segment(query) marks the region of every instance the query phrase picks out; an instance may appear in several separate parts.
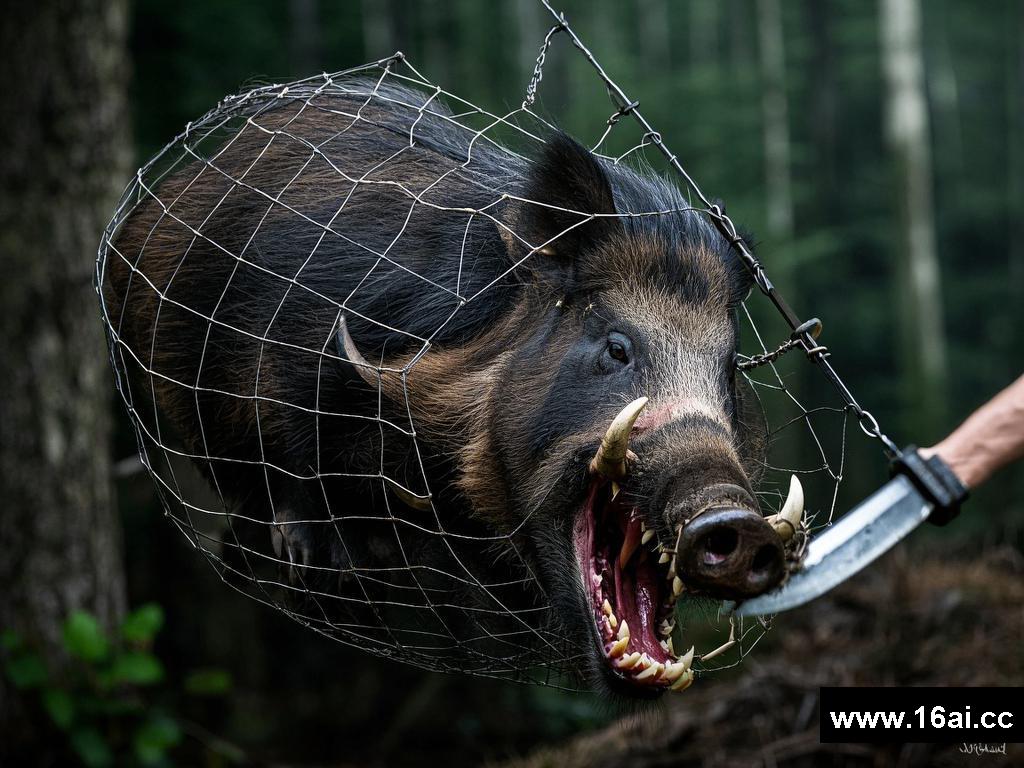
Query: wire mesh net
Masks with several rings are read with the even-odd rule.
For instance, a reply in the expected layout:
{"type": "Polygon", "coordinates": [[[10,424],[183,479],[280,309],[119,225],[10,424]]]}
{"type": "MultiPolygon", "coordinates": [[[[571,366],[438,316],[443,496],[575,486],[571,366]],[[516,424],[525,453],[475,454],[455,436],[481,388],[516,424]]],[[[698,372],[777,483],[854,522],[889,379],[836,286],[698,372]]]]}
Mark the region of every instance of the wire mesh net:
{"type": "MultiPolygon", "coordinates": [[[[547,245],[510,226],[510,210],[529,203],[522,184],[532,160],[555,128],[532,107],[551,40],[568,27],[557,23],[546,38],[524,104],[503,114],[480,108],[430,82],[400,54],[363,67],[255,89],[225,99],[145,164],[127,188],[100,244],[97,278],[117,386],[135,428],[141,459],[155,482],[166,515],[227,583],[325,636],[398,661],[427,668],[577,686],[591,649],[566,629],[563,606],[537,568],[534,507],[467,511],[465,483],[456,482],[450,452],[484,450],[475,444],[438,448],[431,434],[475,435],[467,380],[484,375],[464,329],[485,323],[523,287],[522,267],[545,256],[547,245]],[[513,257],[496,266],[486,255],[496,232],[513,257]],[[450,388],[424,392],[417,385],[424,368],[450,388]],[[361,351],[345,347],[343,329],[361,351]]],[[[745,304],[738,312],[744,343],[739,360],[765,363],[744,373],[767,419],[768,457],[758,490],[763,509],[778,510],[792,471],[808,479],[819,504],[814,526],[832,520],[843,467],[848,409],[845,403],[808,407],[785,381],[800,355],[762,362],[778,340],[761,336],[745,304]],[[773,447],[789,439],[802,445],[800,466],[774,466],[773,447]]],[[[680,600],[676,631],[696,640],[698,672],[736,663],[754,646],[768,624],[722,617],[717,601],[680,600]]],[[[667,164],[650,150],[661,137],[623,117],[633,107],[617,102],[612,118],[597,120],[591,150],[604,162],[650,174],[667,164]],[[614,156],[603,153],[613,133],[630,148],[614,156]]],[[[690,217],[705,219],[719,210],[682,192],[670,209],[628,211],[629,218],[690,217]]],[[[595,219],[584,215],[566,231],[595,219]]],[[[545,210],[573,212],[546,202],[545,210]]]]}

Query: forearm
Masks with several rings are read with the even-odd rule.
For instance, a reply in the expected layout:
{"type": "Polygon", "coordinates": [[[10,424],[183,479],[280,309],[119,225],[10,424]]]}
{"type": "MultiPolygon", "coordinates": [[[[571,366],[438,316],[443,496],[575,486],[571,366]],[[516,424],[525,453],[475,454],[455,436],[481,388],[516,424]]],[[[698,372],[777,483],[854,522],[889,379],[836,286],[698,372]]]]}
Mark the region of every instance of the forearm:
{"type": "Polygon", "coordinates": [[[951,435],[933,447],[922,451],[926,456],[936,452],[969,489],[981,484],[998,468],[1024,455],[1024,375],[995,397],[985,406],[974,413],[951,435]]]}

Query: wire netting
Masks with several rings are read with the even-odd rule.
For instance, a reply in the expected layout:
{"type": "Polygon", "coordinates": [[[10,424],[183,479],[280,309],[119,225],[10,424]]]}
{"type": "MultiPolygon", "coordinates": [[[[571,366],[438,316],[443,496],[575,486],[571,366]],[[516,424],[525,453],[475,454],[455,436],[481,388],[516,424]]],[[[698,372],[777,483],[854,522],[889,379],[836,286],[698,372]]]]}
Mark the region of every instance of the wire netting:
{"type": "MultiPolygon", "coordinates": [[[[554,126],[533,107],[553,40],[568,27],[559,22],[548,32],[524,103],[508,112],[484,110],[431,82],[401,54],[351,70],[257,88],[226,98],[138,170],[100,243],[97,276],[116,384],[135,428],[141,459],[156,485],[166,515],[226,583],[332,639],[417,667],[579,686],[574,674],[590,650],[570,641],[524,541],[532,516],[455,514],[459,496],[446,485],[452,469],[422,442],[421,412],[408,391],[435,348],[450,344],[461,319],[516,289],[517,269],[545,249],[508,225],[507,206],[526,203],[516,183],[554,126]],[[524,250],[522,258],[498,273],[479,268],[481,227],[495,227],[524,250]],[[457,270],[438,271],[422,260],[426,222],[457,233],[457,270]],[[337,342],[343,320],[370,360],[354,361],[337,342]],[[127,287],[114,301],[103,287],[117,271],[127,287]],[[443,170],[424,162],[424,150],[445,156],[443,170]],[[386,320],[372,313],[382,300],[395,302],[386,320]],[[375,161],[352,149],[375,141],[375,161]],[[370,397],[342,397],[338,393],[360,387],[370,397]],[[253,220],[238,213],[255,207],[263,212],[253,220]],[[338,266],[339,248],[350,256],[338,266]]],[[[778,510],[792,472],[806,479],[815,527],[831,522],[842,477],[849,405],[810,393],[798,395],[787,381],[803,357],[798,350],[745,372],[766,418],[770,452],[758,492],[765,511],[778,510]],[[771,459],[779,445],[799,445],[797,466],[776,466],[771,459]]],[[[731,622],[712,600],[680,601],[678,631],[696,639],[699,672],[731,665],[748,653],[768,626],[764,621],[731,622]]],[[[635,107],[613,100],[614,113],[597,118],[589,147],[604,160],[650,172],[673,169],[652,148],[662,138],[624,117],[635,107]],[[630,148],[613,156],[604,153],[613,136],[630,148]]],[[[772,352],[781,339],[760,335],[746,304],[740,314],[743,361],[772,352]]],[[[685,191],[673,210],[632,211],[630,216],[715,216],[719,211],[685,191]]],[[[439,409],[457,394],[433,399],[439,409]]]]}

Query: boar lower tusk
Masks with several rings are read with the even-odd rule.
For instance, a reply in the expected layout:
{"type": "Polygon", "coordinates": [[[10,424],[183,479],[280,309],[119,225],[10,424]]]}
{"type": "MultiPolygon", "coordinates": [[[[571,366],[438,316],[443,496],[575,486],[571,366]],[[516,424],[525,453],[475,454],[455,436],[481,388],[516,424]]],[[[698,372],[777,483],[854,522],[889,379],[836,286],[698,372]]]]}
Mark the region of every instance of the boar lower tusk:
{"type": "Polygon", "coordinates": [[[789,541],[800,527],[804,511],[804,494],[802,486],[796,475],[792,475],[788,497],[779,513],[769,516],[767,520],[784,541],[789,541]]]}
{"type": "Polygon", "coordinates": [[[590,472],[612,479],[622,478],[626,472],[626,460],[628,453],[629,437],[634,424],[649,400],[645,396],[635,400],[622,409],[609,426],[596,455],[590,464],[590,472]]]}

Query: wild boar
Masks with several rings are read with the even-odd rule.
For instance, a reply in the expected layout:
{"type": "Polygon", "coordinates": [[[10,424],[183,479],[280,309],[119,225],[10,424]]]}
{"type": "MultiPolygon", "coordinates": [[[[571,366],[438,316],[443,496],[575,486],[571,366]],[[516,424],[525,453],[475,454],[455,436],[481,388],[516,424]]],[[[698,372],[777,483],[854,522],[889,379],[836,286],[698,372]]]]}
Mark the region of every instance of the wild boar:
{"type": "Polygon", "coordinates": [[[671,182],[596,155],[556,129],[520,152],[469,126],[434,93],[354,76],[235,103],[229,118],[214,114],[179,141],[179,162],[139,176],[137,201],[112,222],[100,254],[101,295],[118,384],[134,420],[145,460],[166,493],[180,501],[179,522],[212,513],[229,524],[217,563],[226,577],[320,631],[406,661],[488,672],[532,664],[569,666],[594,685],[631,697],[650,697],[691,683],[693,654],[674,631],[675,601],[696,596],[737,599],[765,592],[784,577],[784,543],[760,513],[754,490],[763,461],[764,435],[737,371],[738,308],[752,281],[723,238],[671,182]],[[216,509],[197,506],[177,487],[169,454],[192,458],[217,494],[216,509]],[[283,570],[278,580],[266,576],[268,563],[283,570]]]}

